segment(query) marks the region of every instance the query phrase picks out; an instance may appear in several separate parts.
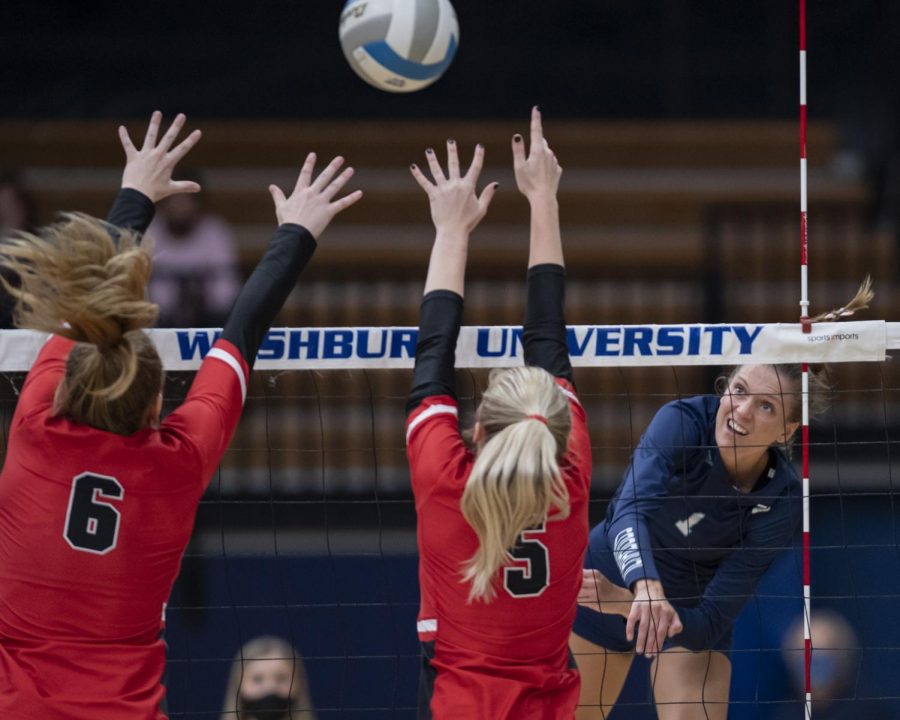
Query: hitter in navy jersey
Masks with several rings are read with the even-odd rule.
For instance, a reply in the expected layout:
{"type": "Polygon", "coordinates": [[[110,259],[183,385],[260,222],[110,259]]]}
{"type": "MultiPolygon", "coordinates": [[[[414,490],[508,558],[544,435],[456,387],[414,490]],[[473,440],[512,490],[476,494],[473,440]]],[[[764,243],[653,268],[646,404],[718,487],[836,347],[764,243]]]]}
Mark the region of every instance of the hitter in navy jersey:
{"type": "Polygon", "coordinates": [[[316,247],[316,238],[338,212],[359,199],[360,192],[334,199],[353,171],[338,173],[342,160],[337,158],[313,180],[314,155],[309,155],[290,197],[270,186],[279,225],[263,257],[238,296],[221,335],[199,369],[183,404],[161,419],[162,361],[144,329],[154,322],[157,308],[144,298],[152,257],[138,241],[151,220],[155,201],[173,193],[199,190],[195,183],[171,181],[173,167],[201,137],[197,130],[176,146],[175,140],[186,119],[181,114],[158,140],[161,116],[154,112],[141,150],[136,149],[124,128],[119,131],[127,159],[120,192],[107,224],[83,215],[69,215],[37,236],[22,234],[2,246],[2,263],[20,282],[6,288],[17,301],[16,318],[19,326],[52,332],[25,380],[9,431],[6,459],[0,479],[0,716],[7,720],[163,720],[164,609],[191,531],[197,506],[238,423],[258,345],[316,247]]]}
{"type": "Polygon", "coordinates": [[[485,151],[479,145],[468,172],[461,174],[455,142],[448,141],[446,175],[431,149],[426,152],[433,183],[415,165],[412,172],[429,197],[436,233],[422,305],[413,385],[407,406],[407,448],[418,521],[420,604],[418,627],[423,656],[419,703],[420,719],[551,720],[573,718],[578,698],[578,675],[569,655],[568,640],[582,582],[582,563],[588,536],[587,509],[592,454],[583,410],[573,388],[563,312],[564,274],[556,191],[562,170],[543,136],[540,113],[533,109],[530,148],[526,157],[525,139],[516,134],[512,142],[516,182],[531,205],[531,235],[525,317],[522,340],[526,366],[494,371],[478,407],[471,447],[460,434],[454,376],[454,355],[462,313],[465,264],[469,235],[486,211],[496,185],[474,192],[485,151]]]}
{"type": "Polygon", "coordinates": [[[578,719],[606,717],[618,697],[635,653],[653,658],[653,688],[660,719],[726,719],[731,667],[729,659],[733,623],[773,560],[792,545],[802,512],[800,483],[786,453],[800,420],[799,366],[750,365],[737,367],[726,380],[724,395],[694,397],[669,403],[659,410],[641,439],[604,520],[591,533],[583,589],[571,644],[583,677],[578,719]]]}

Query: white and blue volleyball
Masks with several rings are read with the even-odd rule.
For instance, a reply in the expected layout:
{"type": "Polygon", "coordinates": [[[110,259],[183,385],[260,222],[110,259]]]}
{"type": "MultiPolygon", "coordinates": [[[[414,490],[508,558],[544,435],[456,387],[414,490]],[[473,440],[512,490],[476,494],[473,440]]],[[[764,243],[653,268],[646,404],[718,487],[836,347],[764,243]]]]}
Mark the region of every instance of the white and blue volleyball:
{"type": "Polygon", "coordinates": [[[411,92],[424,88],[437,80],[447,70],[458,48],[459,28],[455,11],[449,0],[347,0],[341,14],[339,36],[344,55],[355,72],[367,82],[380,89],[391,92],[411,92]]]}

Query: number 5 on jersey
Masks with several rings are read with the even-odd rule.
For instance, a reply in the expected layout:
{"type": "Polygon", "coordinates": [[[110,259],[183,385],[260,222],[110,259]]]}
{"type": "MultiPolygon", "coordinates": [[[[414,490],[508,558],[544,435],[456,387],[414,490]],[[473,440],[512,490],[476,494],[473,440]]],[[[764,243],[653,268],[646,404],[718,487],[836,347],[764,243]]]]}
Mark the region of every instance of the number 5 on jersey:
{"type": "Polygon", "coordinates": [[[549,586],[549,556],[547,547],[538,539],[528,536],[545,532],[546,526],[542,525],[525,531],[520,535],[516,545],[510,553],[514,560],[525,563],[525,567],[512,566],[504,568],[504,587],[508,594],[515,598],[537,597],[549,586]]]}
{"type": "Polygon", "coordinates": [[[114,549],[117,543],[120,513],[110,502],[123,500],[124,489],[116,478],[85,472],[73,478],[64,534],[65,539],[73,549],[103,555],[114,549]]]}

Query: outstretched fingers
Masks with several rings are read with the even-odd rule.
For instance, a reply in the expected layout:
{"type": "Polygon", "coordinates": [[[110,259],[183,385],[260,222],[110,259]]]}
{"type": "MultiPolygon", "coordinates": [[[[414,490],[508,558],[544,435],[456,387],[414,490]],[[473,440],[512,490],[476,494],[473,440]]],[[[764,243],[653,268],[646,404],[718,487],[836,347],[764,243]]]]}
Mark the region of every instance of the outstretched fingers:
{"type": "Polygon", "coordinates": [[[298,175],[297,181],[295,185],[294,192],[299,191],[311,185],[313,172],[316,160],[316,153],[310,152],[305,159],[304,163],[298,175]]]}
{"type": "Polygon", "coordinates": [[[182,113],[178,113],[172,123],[160,141],[158,147],[163,152],[168,152],[186,122],[186,116],[182,113]]]}
{"type": "Polygon", "coordinates": [[[410,171],[412,175],[421,188],[430,196],[435,186],[424,174],[417,164],[410,164],[410,171]]]}
{"type": "MultiPolygon", "coordinates": [[[[322,189],[323,196],[330,200],[336,196],[354,174],[355,170],[351,167],[347,167],[335,178],[322,189]]],[[[316,184],[322,178],[317,179],[316,184]]]]}
{"type": "Polygon", "coordinates": [[[311,184],[311,188],[318,192],[323,192],[330,184],[334,178],[337,172],[344,163],[344,158],[341,156],[336,156],[322,171],[311,184]]]}
{"type": "Polygon", "coordinates": [[[173,166],[186,156],[194,146],[198,143],[202,136],[202,133],[198,128],[192,132],[180,143],[168,153],[168,158],[173,166]]]}
{"type": "Polygon", "coordinates": [[[494,181],[485,187],[478,198],[478,202],[480,210],[480,217],[483,217],[487,211],[494,196],[500,184],[494,181]]]}
{"type": "Polygon", "coordinates": [[[474,185],[477,181],[483,168],[485,152],[484,146],[481,143],[477,144],[474,152],[472,161],[465,175],[465,179],[469,181],[474,185]]]}
{"type": "Polygon", "coordinates": [[[335,212],[336,214],[356,203],[363,195],[363,190],[356,190],[351,193],[331,203],[331,207],[335,212]]]}
{"type": "Polygon", "coordinates": [[[544,139],[541,114],[539,110],[538,106],[534,106],[532,110],[530,129],[531,143],[531,152],[533,152],[535,148],[544,145],[544,139]]]}
{"type": "Polygon", "coordinates": [[[285,202],[286,197],[281,189],[275,184],[270,184],[268,189],[276,205],[285,202]]]}
{"type": "Polygon", "coordinates": [[[436,185],[440,185],[447,179],[440,165],[435,152],[431,147],[426,150],[426,158],[433,178],[436,185]]]}
{"type": "Polygon", "coordinates": [[[145,136],[142,148],[142,150],[155,148],[156,144],[158,133],[162,118],[162,113],[157,110],[152,113],[145,136]]]}
{"type": "Polygon", "coordinates": [[[126,161],[130,159],[138,153],[137,149],[133,143],[125,126],[119,126],[118,131],[119,138],[126,155],[126,161]]]}
{"type": "Polygon", "coordinates": [[[447,175],[449,180],[452,180],[460,178],[460,167],[456,142],[452,138],[447,140],[447,163],[448,171],[447,175]]]}
{"type": "Polygon", "coordinates": [[[512,150],[514,166],[514,169],[518,169],[523,167],[527,161],[525,147],[524,139],[521,134],[516,133],[512,139],[512,150]]]}

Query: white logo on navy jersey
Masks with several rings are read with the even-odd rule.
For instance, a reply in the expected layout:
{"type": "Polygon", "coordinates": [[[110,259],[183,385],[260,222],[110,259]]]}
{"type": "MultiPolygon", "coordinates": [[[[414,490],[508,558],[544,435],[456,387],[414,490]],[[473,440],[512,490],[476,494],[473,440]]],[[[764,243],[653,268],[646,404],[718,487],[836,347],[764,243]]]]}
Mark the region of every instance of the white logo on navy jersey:
{"type": "Polygon", "coordinates": [[[753,514],[769,512],[771,510],[771,506],[766,505],[762,504],[756,504],[754,508],[751,511],[751,515],[753,514]]]}
{"type": "Polygon", "coordinates": [[[705,518],[705,513],[696,512],[687,518],[676,522],[675,524],[678,530],[686,537],[690,534],[692,528],[705,518]]]}
{"type": "Polygon", "coordinates": [[[614,544],[614,555],[621,574],[623,578],[637,568],[642,567],[643,563],[640,554],[639,548],[633,528],[629,527],[620,531],[616,536],[614,544]]]}

